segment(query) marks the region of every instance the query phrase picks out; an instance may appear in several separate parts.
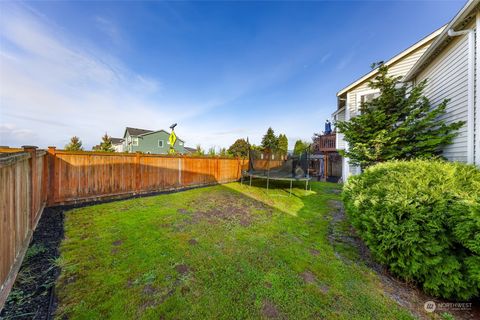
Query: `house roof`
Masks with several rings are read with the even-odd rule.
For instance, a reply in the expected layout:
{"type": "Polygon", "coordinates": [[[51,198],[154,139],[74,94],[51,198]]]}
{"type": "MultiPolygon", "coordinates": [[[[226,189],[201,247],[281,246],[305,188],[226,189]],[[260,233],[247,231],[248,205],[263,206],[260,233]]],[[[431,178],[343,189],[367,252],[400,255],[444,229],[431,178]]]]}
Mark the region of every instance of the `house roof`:
{"type": "Polygon", "coordinates": [[[142,129],[138,128],[126,127],[125,133],[127,132],[132,136],[136,136],[148,133],[153,132],[152,130],[142,129]]]}
{"type": "Polygon", "coordinates": [[[196,148],[188,147],[184,147],[184,149],[190,153],[192,153],[196,152],[197,149],[196,148]]]}
{"type": "Polygon", "coordinates": [[[110,139],[113,145],[114,144],[119,144],[123,142],[125,140],[121,138],[115,138],[111,137],[110,139]]]}
{"type": "MultiPolygon", "coordinates": [[[[126,127],[124,135],[125,138],[127,132],[132,136],[143,136],[160,132],[164,132],[165,134],[170,135],[170,133],[165,130],[162,129],[154,131],[154,130],[143,129],[137,128],[126,127]]],[[[180,139],[177,135],[177,140],[184,142],[184,140],[180,139]]]]}
{"type": "Polygon", "coordinates": [[[448,30],[452,29],[458,31],[463,28],[475,18],[476,11],[480,8],[480,0],[469,0],[465,5],[448,24],[439,35],[432,44],[410,70],[405,77],[405,81],[410,81],[432,61],[453,39],[448,34],[448,30]]]}
{"type": "MultiPolygon", "coordinates": [[[[414,44],[405,50],[395,56],[386,62],[385,61],[384,65],[388,66],[393,64],[420,47],[437,37],[441,32],[445,30],[445,26],[443,26],[432,33],[414,44]]],[[[378,72],[378,67],[363,76],[349,85],[338,92],[337,97],[342,95],[351,89],[362,83],[366,81],[373,76],[378,72]]]]}
{"type": "MultiPolygon", "coordinates": [[[[170,133],[165,130],[161,129],[156,131],[151,131],[140,135],[138,136],[143,136],[151,134],[154,134],[159,132],[163,132],[168,135],[170,135],[170,133]]],[[[178,140],[182,142],[184,142],[184,140],[180,139],[177,135],[177,140],[178,140]]]]}

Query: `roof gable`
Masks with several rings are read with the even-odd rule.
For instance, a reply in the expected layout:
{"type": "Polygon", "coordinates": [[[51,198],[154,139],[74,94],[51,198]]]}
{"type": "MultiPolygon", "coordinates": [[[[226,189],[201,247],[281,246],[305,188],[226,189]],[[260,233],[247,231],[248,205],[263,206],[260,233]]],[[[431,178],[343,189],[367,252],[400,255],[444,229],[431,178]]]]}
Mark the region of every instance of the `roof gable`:
{"type": "Polygon", "coordinates": [[[152,130],[136,128],[128,127],[127,126],[125,130],[124,137],[125,137],[127,133],[127,131],[130,136],[137,136],[148,133],[153,132],[152,130]]]}
{"type": "Polygon", "coordinates": [[[114,144],[119,144],[125,141],[124,140],[123,138],[116,138],[110,137],[111,143],[114,144]]]}
{"type": "MultiPolygon", "coordinates": [[[[383,64],[389,66],[399,61],[417,49],[423,46],[429,42],[434,40],[445,28],[445,25],[429,35],[408,48],[395,56],[383,64]]],[[[336,96],[340,96],[344,94],[354,88],[369,80],[371,78],[378,72],[378,68],[376,68],[352,83],[338,92],[336,96]]]]}
{"type": "Polygon", "coordinates": [[[474,18],[474,14],[479,10],[480,4],[480,0],[469,0],[465,5],[447,25],[443,29],[443,30],[427,50],[406,75],[405,78],[408,82],[411,80],[421,71],[437,56],[445,49],[451,40],[451,38],[448,34],[448,30],[452,29],[458,31],[463,28],[474,18]]]}

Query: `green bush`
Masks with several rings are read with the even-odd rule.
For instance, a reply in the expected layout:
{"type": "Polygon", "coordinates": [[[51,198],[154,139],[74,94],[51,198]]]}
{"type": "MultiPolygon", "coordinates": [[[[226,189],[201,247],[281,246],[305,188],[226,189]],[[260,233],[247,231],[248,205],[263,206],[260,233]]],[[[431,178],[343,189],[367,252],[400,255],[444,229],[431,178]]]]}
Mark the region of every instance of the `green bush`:
{"type": "Polygon", "coordinates": [[[351,221],[377,260],[387,266],[392,272],[408,281],[412,281],[422,285],[425,292],[437,296],[453,299],[469,299],[479,295],[480,289],[480,169],[470,165],[440,161],[414,160],[412,161],[396,161],[378,164],[365,170],[361,175],[351,177],[345,185],[343,195],[346,211],[351,221]]]}

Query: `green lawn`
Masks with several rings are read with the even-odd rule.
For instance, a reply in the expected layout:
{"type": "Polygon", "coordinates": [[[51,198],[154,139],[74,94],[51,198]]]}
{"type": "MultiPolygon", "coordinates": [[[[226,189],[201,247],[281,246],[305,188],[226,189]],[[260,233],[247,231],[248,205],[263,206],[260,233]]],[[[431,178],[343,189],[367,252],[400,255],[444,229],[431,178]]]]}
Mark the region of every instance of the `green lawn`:
{"type": "MultiPolygon", "coordinates": [[[[334,184],[314,183],[311,191],[304,191],[301,185],[288,197],[288,184],[281,184],[267,192],[262,183],[251,187],[236,183],[197,189],[182,192],[115,202],[72,210],[66,213],[65,238],[62,244],[60,261],[62,273],[56,289],[60,299],[57,316],[65,315],[72,319],[163,319],[244,319],[248,318],[309,319],[411,319],[410,315],[383,294],[379,280],[367,267],[341,258],[335,251],[328,239],[332,200],[338,200],[339,196],[334,191],[340,187],[334,184]]],[[[355,255],[347,248],[340,248],[344,255],[355,255]]]]}

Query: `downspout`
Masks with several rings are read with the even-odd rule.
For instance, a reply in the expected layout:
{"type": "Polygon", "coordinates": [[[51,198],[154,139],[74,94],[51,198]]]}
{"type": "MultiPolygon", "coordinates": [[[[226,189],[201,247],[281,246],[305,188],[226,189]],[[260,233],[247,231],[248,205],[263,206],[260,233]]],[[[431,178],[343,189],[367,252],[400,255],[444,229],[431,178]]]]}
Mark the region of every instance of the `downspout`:
{"type": "MultiPolygon", "coordinates": [[[[475,105],[475,135],[476,139],[475,144],[475,150],[474,163],[478,166],[480,166],[480,103],[478,103],[478,94],[480,94],[480,81],[476,81],[476,89],[477,97],[475,105]]],[[[476,59],[476,75],[480,75],[480,58],[478,46],[480,46],[480,32],[476,32],[476,53],[475,57],[476,59]]],[[[476,15],[476,25],[477,31],[480,24],[480,11],[478,11],[476,15]]]]}
{"type": "Polygon", "coordinates": [[[453,37],[460,36],[468,34],[468,95],[467,118],[467,162],[471,164],[474,163],[474,126],[475,90],[475,29],[468,29],[459,31],[455,31],[452,29],[448,29],[448,36],[453,37]]]}

